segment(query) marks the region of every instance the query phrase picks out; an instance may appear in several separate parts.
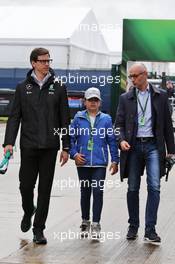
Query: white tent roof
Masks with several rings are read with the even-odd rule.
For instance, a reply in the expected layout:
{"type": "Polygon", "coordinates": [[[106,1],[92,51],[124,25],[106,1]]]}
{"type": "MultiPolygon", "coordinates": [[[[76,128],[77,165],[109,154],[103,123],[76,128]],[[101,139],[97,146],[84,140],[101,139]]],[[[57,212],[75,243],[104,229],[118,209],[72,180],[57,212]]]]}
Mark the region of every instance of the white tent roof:
{"type": "Polygon", "coordinates": [[[42,7],[34,6],[26,7],[17,6],[13,7],[0,7],[0,38],[19,38],[23,39],[30,38],[46,38],[44,39],[53,38],[69,38],[80,23],[90,10],[86,8],[74,8],[42,7]]]}
{"type": "Polygon", "coordinates": [[[99,29],[97,20],[92,10],[88,8],[70,8],[27,6],[15,6],[13,7],[0,7],[0,43],[7,42],[17,43],[22,42],[36,43],[36,40],[41,40],[47,43],[49,42],[62,43],[69,44],[70,42],[75,45],[81,45],[81,48],[90,49],[96,52],[101,52],[108,53],[108,49],[104,38],[99,29]],[[95,24],[96,28],[93,28],[95,24]],[[93,45],[91,44],[93,39],[93,45]],[[90,38],[90,41],[87,39],[90,38]]]}
{"type": "Polygon", "coordinates": [[[110,67],[109,62],[109,51],[107,45],[101,32],[96,18],[92,10],[88,8],[66,8],[38,6],[25,6],[3,7],[0,6],[0,54],[1,58],[0,67],[25,67],[28,65],[27,58],[30,50],[35,47],[42,46],[48,48],[55,57],[55,67],[64,67],[79,68],[83,67],[88,68],[103,68],[110,67]],[[5,54],[9,54],[8,58],[5,54]]]}

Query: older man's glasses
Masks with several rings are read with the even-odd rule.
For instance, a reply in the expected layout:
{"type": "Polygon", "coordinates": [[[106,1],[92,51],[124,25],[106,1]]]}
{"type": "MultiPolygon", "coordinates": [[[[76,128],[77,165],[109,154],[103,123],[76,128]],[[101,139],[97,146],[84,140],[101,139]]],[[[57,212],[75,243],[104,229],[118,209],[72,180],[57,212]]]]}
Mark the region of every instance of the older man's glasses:
{"type": "Polygon", "coordinates": [[[144,71],[138,74],[131,74],[127,77],[130,79],[135,78],[133,79],[137,78],[144,73],[146,72],[144,71]]]}
{"type": "Polygon", "coordinates": [[[49,64],[54,60],[50,59],[46,60],[42,60],[38,59],[37,62],[39,62],[44,65],[47,64],[49,64]]]}

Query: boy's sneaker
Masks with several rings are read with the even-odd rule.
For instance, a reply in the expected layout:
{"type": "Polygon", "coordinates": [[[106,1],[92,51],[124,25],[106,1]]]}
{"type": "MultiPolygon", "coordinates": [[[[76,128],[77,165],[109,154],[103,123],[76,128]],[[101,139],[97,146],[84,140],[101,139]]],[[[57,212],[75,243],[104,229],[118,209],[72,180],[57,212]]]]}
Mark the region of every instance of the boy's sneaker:
{"type": "Polygon", "coordinates": [[[93,223],[91,226],[91,238],[94,239],[99,239],[100,238],[101,226],[99,223],[93,223]]]}
{"type": "Polygon", "coordinates": [[[161,239],[157,234],[154,228],[148,231],[145,231],[144,240],[150,242],[156,243],[160,243],[161,241],[161,239]]]}
{"type": "Polygon", "coordinates": [[[82,238],[88,237],[90,229],[90,221],[88,220],[83,220],[81,226],[80,225],[81,231],[80,229],[80,234],[82,238]]]}
{"type": "Polygon", "coordinates": [[[138,234],[137,235],[138,231],[138,227],[137,227],[130,225],[128,229],[128,231],[126,237],[128,240],[135,240],[137,238],[138,234]]]}

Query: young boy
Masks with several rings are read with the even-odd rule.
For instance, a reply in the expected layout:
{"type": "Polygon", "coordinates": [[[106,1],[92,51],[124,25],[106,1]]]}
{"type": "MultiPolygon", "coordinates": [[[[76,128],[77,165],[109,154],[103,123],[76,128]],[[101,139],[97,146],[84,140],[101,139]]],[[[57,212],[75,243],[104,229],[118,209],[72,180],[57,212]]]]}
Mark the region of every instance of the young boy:
{"type": "Polygon", "coordinates": [[[101,231],[100,221],[103,203],[103,194],[104,182],[106,174],[106,168],[108,164],[108,145],[110,151],[111,159],[111,163],[110,167],[111,175],[117,173],[119,160],[118,153],[118,149],[113,129],[111,117],[107,114],[102,113],[100,110],[101,98],[99,89],[92,87],[85,91],[85,104],[86,110],[77,112],[71,124],[71,144],[70,155],[72,159],[74,159],[76,164],[81,188],[81,210],[82,214],[81,235],[83,237],[87,237],[90,230],[90,204],[91,192],[93,192],[93,216],[91,228],[91,234],[92,238],[100,238],[100,229],[101,231]]]}

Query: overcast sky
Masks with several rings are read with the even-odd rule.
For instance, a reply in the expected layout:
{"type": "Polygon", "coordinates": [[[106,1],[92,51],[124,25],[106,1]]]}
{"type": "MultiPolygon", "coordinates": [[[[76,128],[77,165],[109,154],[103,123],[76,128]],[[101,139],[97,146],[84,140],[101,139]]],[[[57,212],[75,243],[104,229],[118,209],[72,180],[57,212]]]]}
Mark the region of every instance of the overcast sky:
{"type": "Polygon", "coordinates": [[[113,25],[113,28],[117,30],[114,31],[110,30],[105,30],[104,33],[106,39],[110,50],[114,50],[121,51],[122,31],[122,18],[140,18],[166,19],[175,19],[175,0],[31,0],[24,2],[24,0],[0,0],[0,5],[8,5],[12,6],[17,5],[38,5],[52,6],[56,5],[61,7],[88,7],[92,8],[100,24],[113,25]]]}
{"type": "Polygon", "coordinates": [[[122,23],[122,18],[168,18],[175,19],[175,0],[31,0],[24,2],[24,0],[0,0],[0,5],[53,5],[73,7],[89,7],[93,9],[97,17],[101,23],[122,23]]]}

